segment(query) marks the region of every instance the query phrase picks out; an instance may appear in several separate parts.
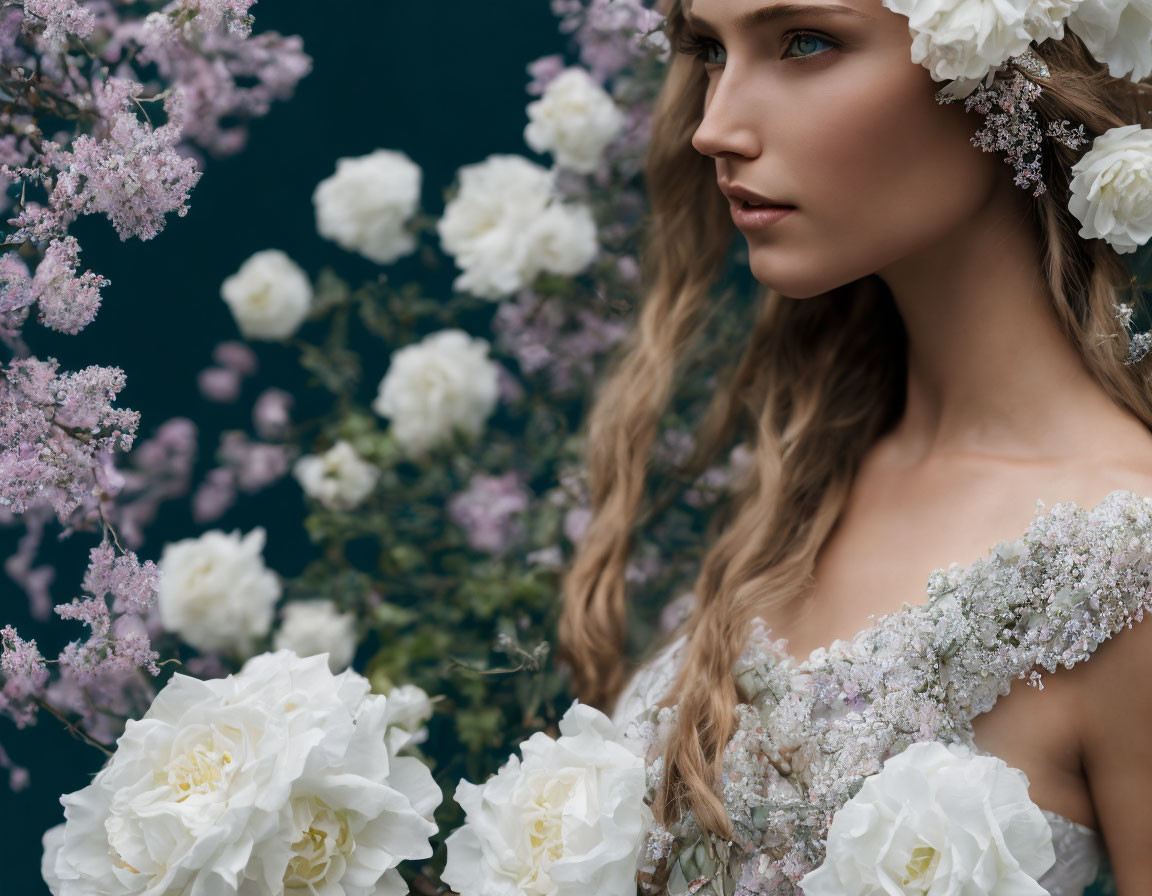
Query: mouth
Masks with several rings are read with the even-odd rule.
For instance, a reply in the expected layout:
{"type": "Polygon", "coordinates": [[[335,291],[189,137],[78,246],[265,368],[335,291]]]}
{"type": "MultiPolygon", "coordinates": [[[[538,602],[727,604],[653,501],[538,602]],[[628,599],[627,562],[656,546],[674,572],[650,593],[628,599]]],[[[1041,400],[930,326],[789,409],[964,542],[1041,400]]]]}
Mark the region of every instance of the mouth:
{"type": "Polygon", "coordinates": [[[735,226],[741,230],[765,228],[775,224],[785,218],[796,210],[795,206],[778,204],[758,203],[742,199],[730,198],[730,213],[735,226]]]}

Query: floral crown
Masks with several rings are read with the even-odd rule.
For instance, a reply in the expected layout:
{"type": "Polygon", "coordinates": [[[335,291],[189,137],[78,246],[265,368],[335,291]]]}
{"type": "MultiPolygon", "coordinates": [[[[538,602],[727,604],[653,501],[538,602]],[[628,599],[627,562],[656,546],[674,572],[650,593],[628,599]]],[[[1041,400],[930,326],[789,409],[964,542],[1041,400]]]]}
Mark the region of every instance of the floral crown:
{"type": "MultiPolygon", "coordinates": [[[[884,7],[907,17],[913,39],[912,60],[927,67],[935,80],[950,82],[936,94],[939,103],[964,100],[966,108],[985,114],[985,123],[972,142],[984,151],[1001,151],[1017,171],[1016,183],[1040,196],[1045,190],[1041,169],[1041,145],[1045,137],[1075,149],[1088,142],[1083,125],[1072,128],[1069,122],[1048,122],[1044,128],[1032,105],[1043,90],[1039,81],[1050,77],[1049,69],[1032,47],[1050,38],[1063,39],[1066,27],[1079,37],[1089,51],[1115,77],[1140,81],[1152,74],[1152,5],[1146,0],[882,0],[884,7]]],[[[1111,129],[1096,137],[1091,148],[1073,168],[1069,209],[1082,226],[1079,235],[1086,239],[1104,239],[1120,254],[1131,253],[1152,239],[1152,131],[1136,124],[1111,129]]]]}

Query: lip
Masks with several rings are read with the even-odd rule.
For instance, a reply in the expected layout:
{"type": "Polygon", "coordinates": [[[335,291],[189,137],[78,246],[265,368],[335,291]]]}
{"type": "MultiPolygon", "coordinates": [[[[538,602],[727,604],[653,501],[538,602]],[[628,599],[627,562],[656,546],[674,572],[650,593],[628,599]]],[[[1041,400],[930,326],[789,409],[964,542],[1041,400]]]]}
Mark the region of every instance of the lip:
{"type": "Polygon", "coordinates": [[[730,213],[734,223],[740,229],[753,229],[771,226],[795,211],[795,207],[788,206],[745,208],[742,201],[730,200],[730,213]]]}
{"type": "Polygon", "coordinates": [[[720,189],[729,200],[730,212],[735,225],[740,229],[765,227],[774,224],[796,210],[796,207],[761,195],[739,185],[720,182],[720,189]],[[761,206],[749,208],[744,205],[746,201],[761,206]]]}

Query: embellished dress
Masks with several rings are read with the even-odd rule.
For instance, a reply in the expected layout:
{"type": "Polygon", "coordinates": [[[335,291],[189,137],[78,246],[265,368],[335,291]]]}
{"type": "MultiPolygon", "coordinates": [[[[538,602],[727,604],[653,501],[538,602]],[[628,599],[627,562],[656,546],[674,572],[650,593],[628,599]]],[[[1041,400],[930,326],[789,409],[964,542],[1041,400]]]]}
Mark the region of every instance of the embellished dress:
{"type": "MultiPolygon", "coordinates": [[[[987,757],[974,743],[972,719],[990,709],[1021,678],[1042,689],[1042,673],[1086,661],[1104,640],[1142,620],[1145,609],[1152,609],[1152,499],[1117,489],[1092,509],[1063,501],[1045,513],[1041,502],[1026,534],[1015,541],[1002,541],[970,566],[952,565],[929,574],[926,604],[906,604],[847,641],[839,640],[799,661],[786,654],[787,639],[772,639],[762,620],[757,620],[733,671],[750,703],[737,706],[738,727],[723,753],[722,797],[734,831],[731,843],[701,834],[689,814],[671,829],[657,827],[648,838],[641,864],[650,870],[663,867],[659,892],[722,896],[800,896],[800,879],[823,862],[831,818],[888,759],[919,740],[961,744],[987,757]]],[[[662,744],[675,719],[676,707],[656,708],[675,678],[686,638],[683,634],[636,672],[617,702],[612,719],[627,738],[639,738],[648,757],[649,798],[653,797],[663,774],[662,744]]],[[[1051,829],[1056,862],[1037,882],[1052,896],[1091,896],[1115,892],[1102,837],[1093,829],[1043,809],[1051,829]]]]}

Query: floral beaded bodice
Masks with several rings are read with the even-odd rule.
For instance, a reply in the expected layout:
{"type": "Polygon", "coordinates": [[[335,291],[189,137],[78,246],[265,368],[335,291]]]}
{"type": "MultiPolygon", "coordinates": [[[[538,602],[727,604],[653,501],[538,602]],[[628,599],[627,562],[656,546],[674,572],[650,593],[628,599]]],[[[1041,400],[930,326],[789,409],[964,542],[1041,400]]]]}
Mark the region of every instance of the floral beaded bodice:
{"type": "MultiPolygon", "coordinates": [[[[1082,663],[1107,638],[1139,621],[1152,605],[1152,499],[1118,489],[1090,509],[1065,501],[1042,513],[1042,501],[1027,532],[1017,540],[999,542],[985,557],[964,568],[955,563],[929,574],[926,602],[885,615],[852,639],[814,650],[803,662],[787,655],[785,639],[775,639],[758,619],[733,671],[748,702],[737,707],[737,728],[723,753],[722,797],[734,830],[731,843],[702,836],[690,815],[671,829],[656,828],[647,842],[647,861],[668,893],[733,894],[740,896],[796,896],[800,878],[822,863],[831,818],[887,760],[917,741],[934,740],[974,747],[972,719],[992,708],[1020,677],[1042,689],[1042,672],[1082,663]]],[[[618,703],[613,718],[628,738],[639,738],[649,760],[649,798],[654,795],[663,775],[662,744],[675,717],[676,707],[656,708],[674,677],[684,635],[634,676],[618,703]]],[[[1038,882],[1053,896],[1079,896],[1106,862],[1098,833],[1046,810],[1057,862],[1038,882]]]]}

